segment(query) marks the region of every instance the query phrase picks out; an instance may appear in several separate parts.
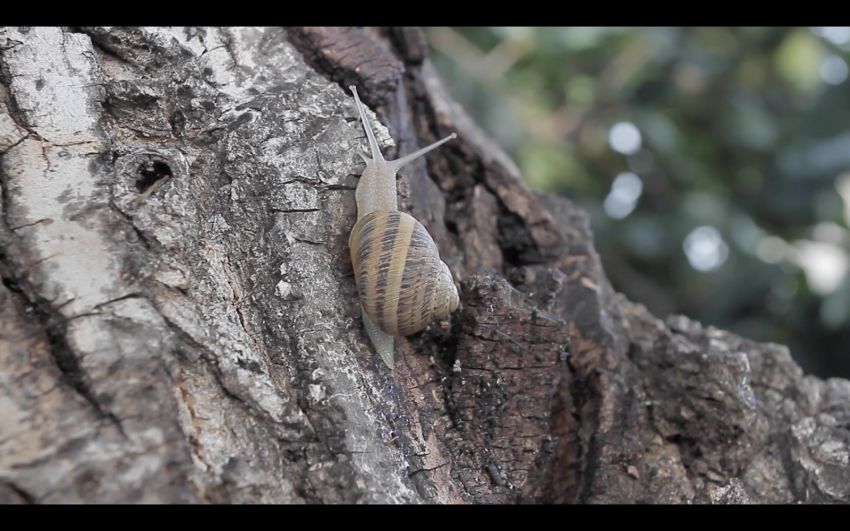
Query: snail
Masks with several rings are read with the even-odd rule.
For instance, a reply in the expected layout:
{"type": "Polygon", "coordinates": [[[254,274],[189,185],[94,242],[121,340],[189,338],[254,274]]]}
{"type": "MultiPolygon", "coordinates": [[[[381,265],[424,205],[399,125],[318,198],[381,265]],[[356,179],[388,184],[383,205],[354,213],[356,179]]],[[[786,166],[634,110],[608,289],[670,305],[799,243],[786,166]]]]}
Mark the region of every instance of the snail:
{"type": "Polygon", "coordinates": [[[431,322],[448,317],[459,305],[458,292],[447,264],[440,259],[437,246],[424,226],[412,216],[398,210],[396,182],[396,174],[403,166],[456,137],[454,133],[424,148],[395,160],[386,161],[383,157],[355,87],[350,85],[370,147],[372,158],[360,155],[367,164],[356,187],[357,220],[350,234],[349,245],[364,327],[370,340],[380,357],[389,368],[393,369],[394,336],[410,335],[423,329],[431,322]]]}

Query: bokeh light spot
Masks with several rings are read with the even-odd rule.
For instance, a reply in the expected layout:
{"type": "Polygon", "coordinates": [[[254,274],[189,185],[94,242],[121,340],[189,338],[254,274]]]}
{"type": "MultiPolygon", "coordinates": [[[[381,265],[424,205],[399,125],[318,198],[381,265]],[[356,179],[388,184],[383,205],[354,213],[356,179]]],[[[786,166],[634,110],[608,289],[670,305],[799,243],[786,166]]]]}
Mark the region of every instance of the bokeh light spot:
{"type": "Polygon", "coordinates": [[[850,27],[816,27],[812,29],[813,33],[827,40],[836,45],[841,45],[850,43],[850,27]]]}
{"type": "Polygon", "coordinates": [[[727,260],[729,251],[728,246],[717,229],[711,226],[700,226],[691,231],[684,240],[683,248],[690,265],[695,269],[702,272],[709,272],[718,268],[727,260]]]}
{"type": "Polygon", "coordinates": [[[756,246],[756,254],[758,258],[767,263],[777,263],[783,260],[785,256],[787,244],[781,238],[774,236],[767,236],[760,239],[756,246]]]}
{"type": "Polygon", "coordinates": [[[840,56],[833,54],[826,57],[821,63],[819,70],[820,76],[825,83],[832,85],[840,85],[848,78],[848,65],[840,56]]]}
{"type": "Polygon", "coordinates": [[[624,172],[617,175],[612,184],[611,189],[603,204],[606,214],[613,219],[622,219],[629,215],[635,208],[642,191],[643,186],[641,178],[633,172],[624,172]]]}
{"type": "Polygon", "coordinates": [[[618,122],[610,130],[608,135],[609,145],[616,151],[623,154],[628,155],[634,154],[640,149],[642,141],[641,134],[637,127],[630,122],[618,122]]]}
{"type": "Polygon", "coordinates": [[[850,266],[850,261],[844,250],[833,244],[808,240],[795,241],[793,259],[804,271],[809,285],[813,292],[820,295],[826,295],[832,293],[841,283],[850,266]]]}

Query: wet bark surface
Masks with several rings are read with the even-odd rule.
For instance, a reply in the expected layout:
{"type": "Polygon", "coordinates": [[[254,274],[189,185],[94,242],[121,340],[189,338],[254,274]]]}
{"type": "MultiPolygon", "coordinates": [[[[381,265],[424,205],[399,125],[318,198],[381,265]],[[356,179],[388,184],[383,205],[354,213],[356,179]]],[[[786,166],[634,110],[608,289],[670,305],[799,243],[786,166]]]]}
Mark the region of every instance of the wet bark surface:
{"type": "Polygon", "coordinates": [[[804,376],[783,346],[756,343],[675,315],[662,321],[612,290],[594,248],[587,215],[563,198],[542,196],[527,189],[518,169],[446,93],[429,62],[424,37],[417,29],[269,28],[41,28],[0,28],[0,502],[381,503],[773,503],[850,501],[850,381],[804,376]],[[346,240],[356,217],[353,193],[366,144],[348,84],[355,84],[380,123],[378,135],[387,156],[406,153],[457,130],[459,138],[402,171],[399,204],[428,227],[461,287],[461,309],[449,320],[400,341],[395,370],[390,373],[373,352],[362,330],[346,240]]]}

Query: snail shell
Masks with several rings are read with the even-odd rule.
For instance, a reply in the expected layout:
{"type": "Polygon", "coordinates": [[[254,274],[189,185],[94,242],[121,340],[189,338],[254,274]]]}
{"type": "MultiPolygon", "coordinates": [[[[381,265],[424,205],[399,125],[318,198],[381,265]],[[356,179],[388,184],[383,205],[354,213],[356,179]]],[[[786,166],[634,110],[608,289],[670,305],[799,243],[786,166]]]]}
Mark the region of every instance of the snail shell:
{"type": "Polygon", "coordinates": [[[421,330],[433,321],[448,317],[459,306],[459,296],[448,267],[439,257],[437,246],[423,225],[410,215],[399,211],[379,211],[369,213],[358,220],[351,232],[349,243],[355,279],[363,309],[380,329],[393,336],[412,334],[421,330]]]}

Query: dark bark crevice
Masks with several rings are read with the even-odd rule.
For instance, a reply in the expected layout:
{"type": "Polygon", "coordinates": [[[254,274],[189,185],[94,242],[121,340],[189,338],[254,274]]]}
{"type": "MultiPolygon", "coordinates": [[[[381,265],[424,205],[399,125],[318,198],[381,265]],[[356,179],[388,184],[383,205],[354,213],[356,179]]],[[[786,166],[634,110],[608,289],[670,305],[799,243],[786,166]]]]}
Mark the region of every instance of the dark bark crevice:
{"type": "Polygon", "coordinates": [[[12,482],[4,481],[0,483],[0,503],[5,504],[13,503],[36,504],[38,503],[38,498],[18,485],[12,482]],[[4,491],[7,489],[15,496],[20,499],[18,500],[11,499],[4,491]]]}
{"type": "Polygon", "coordinates": [[[84,371],[80,367],[78,359],[67,340],[67,318],[54,309],[53,304],[37,295],[24,279],[13,276],[16,267],[8,262],[5,248],[0,256],[0,277],[4,286],[19,300],[19,304],[31,315],[36,322],[42,325],[42,331],[47,341],[49,351],[62,376],[61,380],[70,387],[96,412],[97,416],[109,422],[123,437],[127,436],[119,418],[102,405],[92,390],[84,371]]]}

